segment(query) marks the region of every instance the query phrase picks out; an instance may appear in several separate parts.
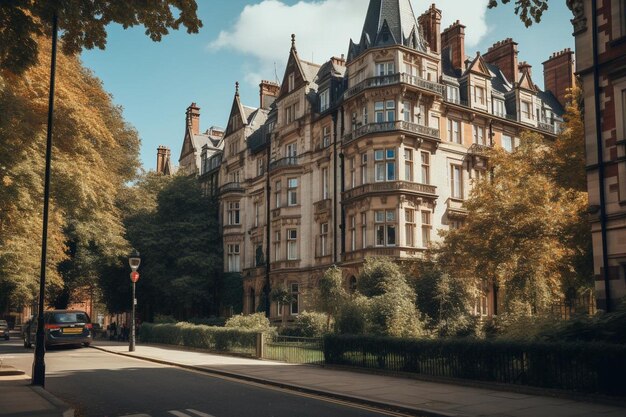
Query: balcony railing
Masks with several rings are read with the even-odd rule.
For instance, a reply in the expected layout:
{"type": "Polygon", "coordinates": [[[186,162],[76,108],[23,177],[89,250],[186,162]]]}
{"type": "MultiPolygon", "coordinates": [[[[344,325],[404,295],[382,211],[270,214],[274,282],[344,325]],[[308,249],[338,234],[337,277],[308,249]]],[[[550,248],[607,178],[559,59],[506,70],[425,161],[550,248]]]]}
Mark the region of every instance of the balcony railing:
{"type": "Polygon", "coordinates": [[[405,131],[410,133],[428,137],[440,141],[439,129],[425,126],[405,121],[395,121],[376,123],[370,123],[359,127],[344,136],[344,143],[348,143],[363,136],[374,133],[381,133],[393,131],[405,131]]]}
{"type": "Polygon", "coordinates": [[[380,193],[398,191],[402,191],[411,192],[424,195],[430,197],[436,197],[436,186],[418,183],[403,181],[391,181],[389,182],[382,182],[366,184],[362,185],[346,191],[343,194],[343,199],[348,200],[372,193],[380,193]]]}
{"type": "Polygon", "coordinates": [[[318,214],[322,212],[330,210],[331,206],[331,199],[324,199],[314,203],[314,214],[318,214]]]}
{"type": "Polygon", "coordinates": [[[301,162],[300,161],[300,157],[294,156],[290,157],[287,157],[279,159],[270,163],[269,170],[271,171],[278,168],[294,166],[299,166],[301,162]]]}
{"type": "Polygon", "coordinates": [[[364,249],[360,249],[353,251],[344,253],[342,256],[344,262],[357,261],[361,261],[368,257],[379,256],[383,256],[397,258],[409,258],[419,256],[424,252],[424,248],[393,247],[392,247],[372,247],[364,249]]]}
{"type": "Polygon", "coordinates": [[[464,200],[458,198],[450,197],[446,202],[447,210],[447,214],[449,218],[463,218],[467,217],[467,210],[464,206],[464,200]]]}
{"type": "Polygon", "coordinates": [[[538,129],[549,133],[555,134],[556,132],[556,128],[555,124],[550,123],[546,122],[540,122],[542,121],[538,122],[538,129]]]}
{"type": "Polygon", "coordinates": [[[226,193],[229,192],[244,192],[244,189],[240,182],[230,182],[220,187],[220,194],[226,193]]]}
{"type": "Polygon", "coordinates": [[[370,77],[350,88],[344,93],[344,99],[347,99],[356,95],[365,89],[402,83],[413,85],[421,89],[429,91],[442,96],[444,95],[445,87],[441,84],[424,79],[420,77],[414,76],[404,73],[396,73],[396,74],[380,76],[370,77]]]}
{"type": "Polygon", "coordinates": [[[493,145],[489,145],[483,144],[473,143],[468,149],[468,154],[474,155],[485,156],[489,150],[493,148],[493,145]]]}

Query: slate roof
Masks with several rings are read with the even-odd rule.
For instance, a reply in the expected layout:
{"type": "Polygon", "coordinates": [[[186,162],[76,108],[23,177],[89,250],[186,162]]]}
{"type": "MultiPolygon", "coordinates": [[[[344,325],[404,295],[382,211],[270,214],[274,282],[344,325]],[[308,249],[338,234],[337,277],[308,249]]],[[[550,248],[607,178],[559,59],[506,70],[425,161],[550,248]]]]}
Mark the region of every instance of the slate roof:
{"type": "Polygon", "coordinates": [[[348,61],[350,61],[367,49],[372,47],[394,45],[401,45],[425,52],[426,48],[420,33],[419,26],[414,15],[410,0],[371,0],[368,9],[359,43],[354,43],[351,39],[348,54],[348,61]]]}

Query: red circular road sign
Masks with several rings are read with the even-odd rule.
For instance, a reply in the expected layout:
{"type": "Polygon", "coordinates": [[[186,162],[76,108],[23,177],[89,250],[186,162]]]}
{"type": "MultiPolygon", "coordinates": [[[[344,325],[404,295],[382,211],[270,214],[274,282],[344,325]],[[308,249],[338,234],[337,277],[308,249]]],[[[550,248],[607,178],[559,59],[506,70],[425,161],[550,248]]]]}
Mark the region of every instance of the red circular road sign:
{"type": "Polygon", "coordinates": [[[139,273],[136,271],[134,271],[130,273],[130,277],[132,282],[135,283],[138,281],[139,277],[139,273]]]}

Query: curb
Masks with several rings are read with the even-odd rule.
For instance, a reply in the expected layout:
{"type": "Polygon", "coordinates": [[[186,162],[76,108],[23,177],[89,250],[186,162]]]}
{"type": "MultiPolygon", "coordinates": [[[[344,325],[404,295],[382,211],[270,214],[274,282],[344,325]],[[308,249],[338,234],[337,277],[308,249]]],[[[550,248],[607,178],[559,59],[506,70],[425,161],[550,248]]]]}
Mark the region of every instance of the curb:
{"type": "Polygon", "coordinates": [[[12,376],[23,375],[26,373],[11,366],[3,366],[1,367],[0,368],[0,376],[12,376]]]}
{"type": "Polygon", "coordinates": [[[102,347],[91,345],[90,347],[104,352],[160,364],[174,366],[180,368],[242,380],[255,383],[318,396],[330,398],[350,403],[364,405],[387,411],[397,412],[413,416],[422,417],[462,417],[466,414],[450,413],[423,408],[412,408],[393,403],[387,403],[356,396],[310,388],[298,385],[288,384],[237,373],[190,365],[182,364],[154,358],[144,357],[129,353],[112,351],[102,347]]]}
{"type": "Polygon", "coordinates": [[[37,386],[29,386],[32,390],[44,399],[54,405],[61,412],[63,417],[74,417],[76,411],[66,403],[55,396],[41,387],[37,386]]]}

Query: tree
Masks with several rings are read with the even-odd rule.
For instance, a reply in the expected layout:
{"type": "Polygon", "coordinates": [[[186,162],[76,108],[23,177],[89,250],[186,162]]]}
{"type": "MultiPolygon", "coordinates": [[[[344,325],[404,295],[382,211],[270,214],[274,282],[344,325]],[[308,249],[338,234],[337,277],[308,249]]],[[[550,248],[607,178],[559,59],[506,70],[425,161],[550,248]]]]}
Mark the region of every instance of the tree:
{"type": "Polygon", "coordinates": [[[324,275],[320,278],[317,301],[318,306],[321,311],[325,312],[327,317],[326,326],[326,330],[329,331],[330,327],[331,319],[336,317],[341,307],[346,302],[347,296],[343,283],[342,270],[334,265],[325,271],[324,275]]]}
{"type": "MultiPolygon", "coordinates": [[[[519,15],[520,19],[525,25],[527,27],[531,26],[533,22],[538,23],[540,22],[543,14],[548,8],[548,0],[515,0],[515,14],[519,15]]],[[[512,0],[489,0],[488,7],[493,8],[498,6],[499,2],[503,4],[507,4],[512,0]]]]}
{"type": "MultiPolygon", "coordinates": [[[[586,225],[582,216],[587,205],[586,193],[563,185],[558,179],[563,177],[557,164],[552,164],[556,150],[539,135],[531,133],[523,133],[519,147],[511,154],[499,148],[489,152],[489,166],[493,175],[476,182],[465,205],[468,211],[466,223],[462,228],[444,233],[445,240],[437,252],[438,262],[443,271],[465,283],[468,292],[474,292],[476,296],[487,286],[493,285],[500,290],[499,297],[506,313],[531,314],[544,311],[554,302],[562,298],[568,284],[576,276],[587,288],[591,282],[586,270],[576,270],[578,262],[589,246],[588,236],[581,232],[581,225],[586,225]]],[[[567,130],[577,124],[570,120],[560,140],[566,140],[567,130]]]]}
{"type": "MultiPolygon", "coordinates": [[[[139,139],[135,130],[124,121],[121,109],[113,105],[110,95],[104,90],[100,81],[75,58],[60,55],[57,89],[50,215],[48,239],[48,272],[47,299],[58,306],[65,306],[79,287],[94,285],[96,278],[97,263],[102,259],[114,259],[128,250],[121,213],[116,203],[119,190],[134,177],[138,167],[139,139]]],[[[20,77],[5,71],[0,72],[0,185],[0,287],[12,306],[19,307],[31,302],[38,290],[40,251],[36,236],[41,236],[41,204],[43,196],[44,151],[49,69],[47,65],[34,65],[20,77]]],[[[38,38],[40,54],[48,60],[50,48],[43,38],[38,38]]]]}
{"type": "Polygon", "coordinates": [[[4,69],[19,74],[37,64],[40,50],[39,36],[50,34],[52,15],[56,11],[61,32],[62,50],[69,55],[78,54],[82,49],[105,48],[107,39],[106,26],[112,23],[118,23],[126,29],[138,25],[144,25],[146,34],[154,41],[160,41],[171,29],[178,30],[182,24],[189,33],[198,33],[202,23],[197,17],[197,5],[195,0],[120,1],[100,0],[7,0],[0,3],[0,70],[4,69]],[[174,9],[179,11],[178,18],[173,15],[174,9]]]}

